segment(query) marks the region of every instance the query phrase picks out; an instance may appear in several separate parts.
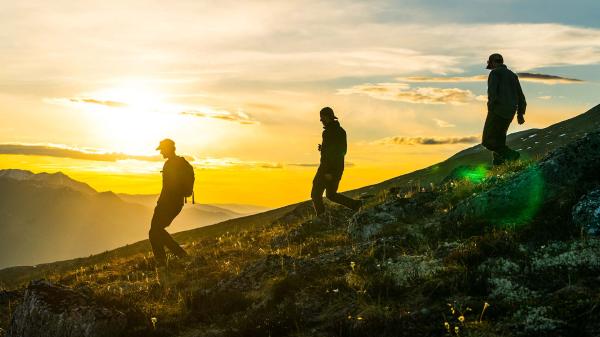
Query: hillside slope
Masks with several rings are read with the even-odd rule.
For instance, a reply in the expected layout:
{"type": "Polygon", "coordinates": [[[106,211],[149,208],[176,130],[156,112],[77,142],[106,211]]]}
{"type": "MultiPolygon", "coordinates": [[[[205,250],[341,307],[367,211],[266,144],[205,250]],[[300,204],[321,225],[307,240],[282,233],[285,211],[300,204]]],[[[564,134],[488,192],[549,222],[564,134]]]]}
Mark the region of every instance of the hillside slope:
{"type": "MultiPolygon", "coordinates": [[[[19,304],[25,281],[41,276],[92,294],[97,301],[124,313],[128,321],[122,336],[529,336],[598,336],[600,332],[600,240],[595,235],[600,227],[596,214],[600,207],[600,131],[573,131],[582,133],[535,161],[520,161],[484,171],[482,179],[456,176],[423,192],[416,192],[404,184],[380,188],[369,198],[363,211],[355,215],[340,207],[332,206],[328,225],[316,226],[310,222],[310,204],[304,203],[177,234],[193,257],[190,262],[170,261],[169,283],[159,286],[147,242],[141,242],[96,256],[24,269],[7,269],[0,271],[0,280],[15,289],[0,296],[0,313],[7,310],[2,297],[19,304]]],[[[575,128],[582,119],[587,126],[596,122],[600,110],[596,109],[567,122],[575,128]]],[[[535,131],[514,141],[526,142],[544,134],[545,129],[535,131]]],[[[549,132],[560,139],[568,136],[564,124],[549,132]]],[[[482,155],[475,150],[453,157],[457,165],[466,157],[482,155]]],[[[422,171],[420,177],[431,178],[438,172],[422,171]]],[[[553,146],[554,140],[548,140],[544,147],[553,146]]],[[[10,322],[3,320],[0,327],[8,327],[10,322]]],[[[450,174],[455,168],[444,167],[450,174]]]]}
{"type": "MultiPolygon", "coordinates": [[[[507,139],[508,145],[521,151],[523,158],[535,159],[540,158],[550,151],[554,150],[579,138],[590,132],[600,128],[600,104],[585,113],[542,129],[532,129],[509,135],[507,139]]],[[[431,182],[436,185],[458,168],[463,166],[474,167],[482,165],[489,165],[491,158],[489,152],[480,145],[477,145],[459,152],[441,163],[373,185],[346,192],[346,194],[355,196],[366,195],[374,195],[394,187],[406,191],[414,190],[418,186],[424,186],[429,188],[431,182]]],[[[291,209],[299,209],[304,216],[308,216],[312,212],[309,202],[305,202],[287,206],[266,212],[225,221],[209,227],[189,230],[175,234],[176,239],[180,240],[191,241],[210,235],[220,235],[224,233],[237,231],[270,223],[278,219],[291,209]]],[[[0,270],[0,282],[12,283],[13,277],[30,279],[36,275],[43,275],[48,270],[52,270],[61,264],[61,262],[44,265],[37,265],[36,268],[28,267],[0,270]],[[5,275],[14,275],[9,278],[5,275]],[[30,272],[34,273],[28,278],[30,272]]],[[[135,253],[148,250],[147,241],[141,241],[130,245],[123,249],[117,249],[108,255],[122,255],[125,251],[135,253]]],[[[88,263],[86,259],[78,259],[71,261],[66,261],[63,265],[70,266],[88,263]]],[[[286,221],[298,221],[298,218],[284,220],[286,221]]]]}

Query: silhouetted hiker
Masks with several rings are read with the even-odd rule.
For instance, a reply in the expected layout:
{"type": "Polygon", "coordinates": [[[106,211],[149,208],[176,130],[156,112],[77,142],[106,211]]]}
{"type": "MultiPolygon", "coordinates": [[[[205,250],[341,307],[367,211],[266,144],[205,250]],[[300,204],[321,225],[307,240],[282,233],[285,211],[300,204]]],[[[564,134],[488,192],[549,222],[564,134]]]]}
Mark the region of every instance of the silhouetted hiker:
{"type": "Polygon", "coordinates": [[[184,258],[189,256],[169,234],[165,229],[181,211],[184,204],[184,197],[190,193],[185,191],[190,188],[190,180],[193,187],[193,169],[189,163],[182,157],[175,155],[175,144],[173,140],[169,139],[163,139],[155,150],[159,150],[163,157],[167,159],[163,167],[162,174],[162,188],[151,222],[151,227],[149,233],[149,237],[157,267],[157,270],[161,279],[165,276],[167,263],[166,259],[165,246],[174,254],[179,258],[184,258]]]}
{"type": "Polygon", "coordinates": [[[314,178],[311,194],[312,199],[316,213],[316,217],[312,222],[319,223],[324,222],[323,215],[325,211],[323,200],[323,192],[326,191],[327,198],[332,201],[345,206],[355,211],[359,210],[362,205],[362,201],[352,199],[337,193],[337,191],[344,169],[344,158],[347,151],[347,145],[346,132],[340,125],[333,111],[330,107],[326,107],[320,110],[320,120],[324,126],[324,130],[322,134],[322,144],[318,144],[318,149],[321,153],[320,165],[314,178]]]}
{"type": "Polygon", "coordinates": [[[503,57],[499,54],[493,54],[489,56],[486,69],[491,69],[488,79],[488,100],[487,104],[488,112],[483,131],[482,141],[482,145],[493,152],[493,165],[500,165],[507,160],[517,160],[520,156],[519,152],[513,150],[506,146],[506,136],[509,126],[513,119],[516,111],[519,124],[523,124],[526,107],[526,101],[517,76],[504,65],[503,57]]]}

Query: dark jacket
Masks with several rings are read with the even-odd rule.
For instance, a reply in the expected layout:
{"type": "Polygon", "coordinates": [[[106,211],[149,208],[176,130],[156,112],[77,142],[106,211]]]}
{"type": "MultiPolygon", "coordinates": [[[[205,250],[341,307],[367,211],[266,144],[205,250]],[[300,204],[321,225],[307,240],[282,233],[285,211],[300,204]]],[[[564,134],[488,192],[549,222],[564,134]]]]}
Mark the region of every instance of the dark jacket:
{"type": "Polygon", "coordinates": [[[517,75],[515,74],[504,65],[500,65],[491,71],[488,78],[488,100],[487,104],[489,113],[494,113],[504,118],[512,119],[515,113],[524,114],[526,109],[526,100],[519,82],[517,75]]]}
{"type": "Polygon", "coordinates": [[[162,189],[158,200],[158,204],[176,205],[183,204],[184,198],[179,183],[178,174],[185,159],[182,157],[176,156],[175,158],[169,159],[165,162],[162,172],[162,189]]]}
{"type": "Polygon", "coordinates": [[[344,158],[347,151],[347,145],[346,132],[340,125],[338,121],[334,121],[324,126],[324,130],[322,134],[321,157],[320,164],[322,172],[334,175],[341,175],[344,169],[344,158]]]}

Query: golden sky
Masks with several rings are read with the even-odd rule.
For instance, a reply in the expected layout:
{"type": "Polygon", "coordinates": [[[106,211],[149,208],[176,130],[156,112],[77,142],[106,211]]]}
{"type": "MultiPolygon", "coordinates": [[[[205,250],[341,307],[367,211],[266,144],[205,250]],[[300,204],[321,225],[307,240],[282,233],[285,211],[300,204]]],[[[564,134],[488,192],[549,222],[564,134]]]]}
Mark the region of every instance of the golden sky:
{"type": "Polygon", "coordinates": [[[202,203],[239,203],[277,206],[308,199],[312,180],[320,156],[316,149],[322,130],[317,112],[324,106],[332,106],[349,136],[348,166],[340,187],[344,190],[375,183],[440,161],[460,150],[477,144],[485,116],[486,75],[485,60],[490,53],[502,52],[509,67],[519,73],[529,105],[525,126],[512,125],[511,132],[534,127],[543,127],[578,114],[596,105],[600,70],[600,26],[587,9],[576,4],[559,5],[541,14],[523,14],[516,2],[508,2],[492,21],[485,20],[465,2],[465,8],[455,9],[428,1],[329,1],[246,1],[188,1],[152,2],[139,1],[5,2],[0,13],[0,144],[0,168],[18,168],[41,172],[61,171],[102,191],[146,194],[159,192],[162,160],[154,149],[161,138],[175,139],[179,153],[191,159],[197,174],[196,194],[202,203]]]}

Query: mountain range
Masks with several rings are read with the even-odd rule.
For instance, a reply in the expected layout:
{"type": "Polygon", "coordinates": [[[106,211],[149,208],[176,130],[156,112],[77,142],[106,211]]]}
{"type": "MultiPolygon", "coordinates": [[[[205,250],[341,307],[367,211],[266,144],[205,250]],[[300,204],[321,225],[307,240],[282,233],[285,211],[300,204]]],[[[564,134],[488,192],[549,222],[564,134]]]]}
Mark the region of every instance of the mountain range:
{"type": "MultiPolygon", "coordinates": [[[[60,172],[35,174],[29,171],[14,169],[0,170],[0,268],[17,265],[30,265],[94,254],[146,238],[157,195],[131,195],[97,191],[85,183],[77,181],[60,172]]],[[[204,226],[230,219],[266,210],[260,206],[244,205],[218,206],[202,204],[187,204],[182,212],[170,228],[180,231],[204,226]]]]}

